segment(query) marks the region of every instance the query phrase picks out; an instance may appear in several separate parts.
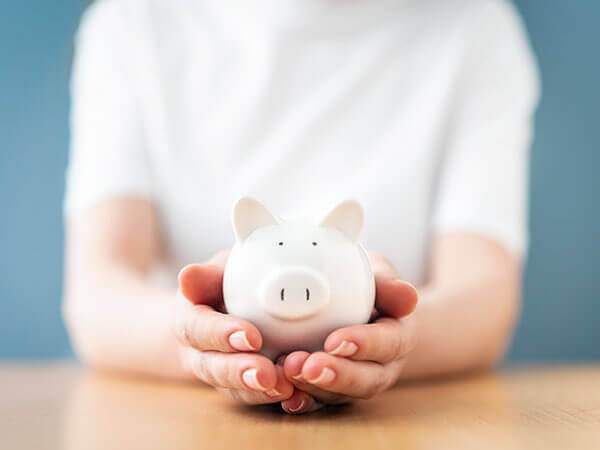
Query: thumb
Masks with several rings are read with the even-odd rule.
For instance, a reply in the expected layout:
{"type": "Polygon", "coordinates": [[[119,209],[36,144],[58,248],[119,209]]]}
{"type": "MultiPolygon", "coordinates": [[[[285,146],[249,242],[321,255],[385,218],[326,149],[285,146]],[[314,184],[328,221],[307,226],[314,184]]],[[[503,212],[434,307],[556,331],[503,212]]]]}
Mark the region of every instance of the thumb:
{"type": "Polygon", "coordinates": [[[376,290],[376,296],[375,305],[377,310],[381,313],[395,318],[399,318],[407,315],[414,311],[418,300],[418,294],[416,288],[411,284],[401,279],[392,264],[380,254],[372,252],[370,257],[375,278],[376,290]]]}
{"type": "Polygon", "coordinates": [[[381,273],[375,273],[376,295],[375,306],[378,311],[388,316],[399,318],[403,317],[413,312],[416,307],[418,300],[418,294],[416,288],[411,284],[394,275],[379,272],[381,273]]]}
{"type": "Polygon", "coordinates": [[[216,306],[223,302],[222,288],[223,272],[224,266],[216,264],[192,264],[183,268],[178,275],[179,287],[183,296],[193,304],[203,304],[216,306]]]}
{"type": "Polygon", "coordinates": [[[406,281],[402,280],[392,263],[379,253],[374,252],[370,252],[369,257],[375,278],[375,308],[381,313],[397,319],[408,315],[415,310],[419,297],[417,290],[413,285],[406,281]]]}

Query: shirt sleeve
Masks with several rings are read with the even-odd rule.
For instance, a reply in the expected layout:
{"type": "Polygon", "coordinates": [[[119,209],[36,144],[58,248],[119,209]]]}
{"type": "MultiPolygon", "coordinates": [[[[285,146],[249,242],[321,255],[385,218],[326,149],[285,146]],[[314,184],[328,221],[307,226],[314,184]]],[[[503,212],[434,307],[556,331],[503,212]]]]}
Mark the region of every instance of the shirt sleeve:
{"type": "Polygon", "coordinates": [[[127,35],[127,28],[117,2],[110,0],[99,0],[87,10],[83,17],[75,39],[75,52],[71,84],[71,135],[69,163],[66,174],[65,215],[69,216],[87,208],[105,198],[121,195],[151,197],[153,184],[150,167],[143,140],[143,126],[139,103],[136,98],[132,76],[127,51],[130,39],[127,35]]]}
{"type": "Polygon", "coordinates": [[[497,2],[483,2],[483,7],[473,14],[466,28],[463,50],[446,144],[442,159],[433,216],[433,232],[438,233],[460,231],[472,232],[484,235],[499,243],[521,259],[527,250],[527,213],[529,148],[532,136],[534,111],[539,97],[538,74],[534,58],[518,14],[509,3],[497,2]]]}

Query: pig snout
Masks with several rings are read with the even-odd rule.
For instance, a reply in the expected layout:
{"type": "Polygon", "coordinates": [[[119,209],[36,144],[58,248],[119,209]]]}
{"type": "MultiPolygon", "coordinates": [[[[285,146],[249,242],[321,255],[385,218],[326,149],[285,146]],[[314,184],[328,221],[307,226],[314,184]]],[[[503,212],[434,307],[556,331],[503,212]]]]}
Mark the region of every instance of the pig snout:
{"type": "Polygon", "coordinates": [[[316,314],[328,304],[330,299],[330,292],[328,282],[319,272],[307,267],[285,267],[271,272],[265,279],[261,286],[260,296],[264,309],[271,315],[280,319],[289,320],[302,319],[316,314]]]}

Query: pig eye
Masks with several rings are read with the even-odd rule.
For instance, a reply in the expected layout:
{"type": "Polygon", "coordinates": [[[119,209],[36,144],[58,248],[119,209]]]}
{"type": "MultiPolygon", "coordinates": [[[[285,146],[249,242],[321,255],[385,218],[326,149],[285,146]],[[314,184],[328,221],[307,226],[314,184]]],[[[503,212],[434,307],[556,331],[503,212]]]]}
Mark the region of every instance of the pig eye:
{"type": "Polygon", "coordinates": [[[314,246],[317,246],[317,242],[312,242],[313,247],[314,246]]]}
{"type": "Polygon", "coordinates": [[[283,246],[283,242],[279,242],[278,244],[279,246],[283,246]]]}

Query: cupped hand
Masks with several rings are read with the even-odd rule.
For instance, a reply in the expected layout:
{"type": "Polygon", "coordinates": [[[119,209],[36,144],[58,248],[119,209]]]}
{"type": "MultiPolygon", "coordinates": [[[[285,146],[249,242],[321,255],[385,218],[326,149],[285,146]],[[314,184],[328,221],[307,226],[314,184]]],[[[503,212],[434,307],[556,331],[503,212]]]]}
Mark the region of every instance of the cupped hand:
{"type": "Polygon", "coordinates": [[[324,344],[324,351],[311,354],[299,351],[291,353],[278,362],[283,366],[285,375],[296,387],[292,396],[281,403],[285,411],[292,414],[304,413],[316,410],[324,404],[342,404],[358,398],[363,399],[369,398],[393,385],[400,375],[408,354],[416,344],[415,319],[410,313],[415,309],[418,299],[417,291],[411,284],[400,279],[393,266],[383,256],[371,252],[370,257],[375,276],[376,294],[374,322],[367,324],[350,326],[336,330],[329,335],[324,344]]]}
{"type": "Polygon", "coordinates": [[[295,387],[284,377],[282,366],[276,366],[268,358],[254,353],[262,347],[262,337],[258,329],[248,321],[224,313],[222,290],[223,271],[228,252],[223,252],[218,254],[205,264],[195,264],[184,267],[179,275],[179,287],[176,304],[175,333],[180,344],[180,353],[182,365],[192,376],[224,392],[235,400],[248,404],[260,404],[284,401],[292,396],[295,387]]]}

